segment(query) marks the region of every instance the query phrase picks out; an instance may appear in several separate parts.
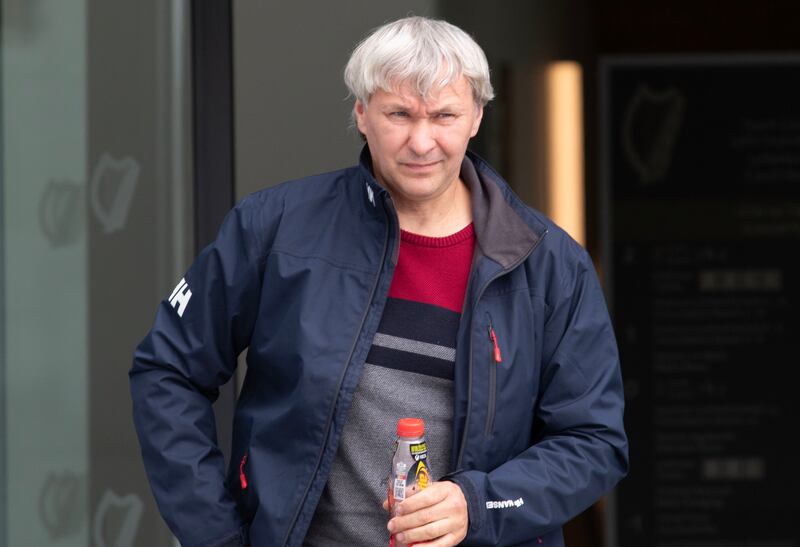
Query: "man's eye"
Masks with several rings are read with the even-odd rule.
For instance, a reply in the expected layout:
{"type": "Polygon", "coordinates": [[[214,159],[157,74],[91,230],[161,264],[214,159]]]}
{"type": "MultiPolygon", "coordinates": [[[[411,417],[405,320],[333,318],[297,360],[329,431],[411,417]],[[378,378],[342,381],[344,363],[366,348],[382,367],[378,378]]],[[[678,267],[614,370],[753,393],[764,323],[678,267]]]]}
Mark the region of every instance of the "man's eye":
{"type": "Polygon", "coordinates": [[[455,114],[451,113],[439,113],[435,116],[439,119],[445,120],[455,118],[455,114]]]}
{"type": "Polygon", "coordinates": [[[408,113],[403,111],[397,111],[395,112],[391,112],[389,116],[394,117],[403,118],[408,117],[408,113]]]}

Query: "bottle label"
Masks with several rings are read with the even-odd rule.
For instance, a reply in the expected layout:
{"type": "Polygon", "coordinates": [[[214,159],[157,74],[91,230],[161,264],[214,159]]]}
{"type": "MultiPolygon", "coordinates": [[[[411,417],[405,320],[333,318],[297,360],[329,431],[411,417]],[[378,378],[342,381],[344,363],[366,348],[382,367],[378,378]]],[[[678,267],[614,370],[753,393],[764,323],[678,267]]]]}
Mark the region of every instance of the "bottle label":
{"type": "Polygon", "coordinates": [[[409,470],[406,480],[406,495],[411,495],[428,487],[430,482],[430,473],[427,466],[423,460],[419,460],[413,464],[409,470]]]}
{"type": "Polygon", "coordinates": [[[405,499],[406,483],[406,477],[401,478],[399,477],[394,480],[394,490],[393,495],[395,500],[401,501],[405,499]]]}
{"type": "Polygon", "coordinates": [[[411,444],[409,445],[410,453],[413,459],[417,461],[423,460],[427,458],[427,444],[423,440],[423,442],[411,444]]]}

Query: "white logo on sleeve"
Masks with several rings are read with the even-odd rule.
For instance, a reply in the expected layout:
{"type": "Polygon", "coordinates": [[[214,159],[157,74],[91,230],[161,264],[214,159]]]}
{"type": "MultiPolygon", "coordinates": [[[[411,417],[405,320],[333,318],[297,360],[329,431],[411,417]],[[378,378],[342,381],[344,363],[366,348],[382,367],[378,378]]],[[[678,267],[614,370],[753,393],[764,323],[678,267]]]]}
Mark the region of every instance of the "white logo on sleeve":
{"type": "Polygon", "coordinates": [[[524,500],[521,497],[516,500],[490,501],[486,501],[486,509],[499,509],[514,508],[518,508],[524,504],[524,500]]]}
{"type": "Polygon", "coordinates": [[[175,309],[177,305],[177,314],[182,317],[186,307],[187,306],[192,295],[192,291],[190,290],[186,281],[182,278],[169,297],[169,302],[175,309]]]}

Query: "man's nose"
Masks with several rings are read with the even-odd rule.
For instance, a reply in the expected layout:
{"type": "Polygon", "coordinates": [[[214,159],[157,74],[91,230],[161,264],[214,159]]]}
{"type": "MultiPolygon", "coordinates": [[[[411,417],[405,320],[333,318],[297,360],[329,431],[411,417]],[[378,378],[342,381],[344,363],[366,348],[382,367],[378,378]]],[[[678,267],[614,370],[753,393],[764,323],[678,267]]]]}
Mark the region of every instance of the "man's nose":
{"type": "Polygon", "coordinates": [[[408,146],[415,155],[421,157],[425,156],[436,147],[435,130],[428,120],[419,120],[412,125],[408,141],[408,146]]]}

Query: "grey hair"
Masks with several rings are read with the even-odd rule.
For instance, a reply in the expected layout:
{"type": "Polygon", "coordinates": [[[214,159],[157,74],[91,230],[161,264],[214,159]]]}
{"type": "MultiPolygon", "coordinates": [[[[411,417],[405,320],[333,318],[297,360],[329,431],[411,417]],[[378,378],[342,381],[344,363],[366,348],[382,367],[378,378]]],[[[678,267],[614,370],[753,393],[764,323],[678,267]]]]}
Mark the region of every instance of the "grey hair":
{"type": "Polygon", "coordinates": [[[427,98],[432,91],[446,86],[456,81],[463,75],[470,85],[475,103],[480,106],[486,105],[494,96],[490,78],[488,62],[482,49],[465,31],[445,21],[416,16],[412,16],[388,23],[376,29],[355,47],[344,71],[344,80],[351,94],[366,106],[371,96],[376,90],[395,91],[401,84],[410,84],[423,98],[427,98]]]}

